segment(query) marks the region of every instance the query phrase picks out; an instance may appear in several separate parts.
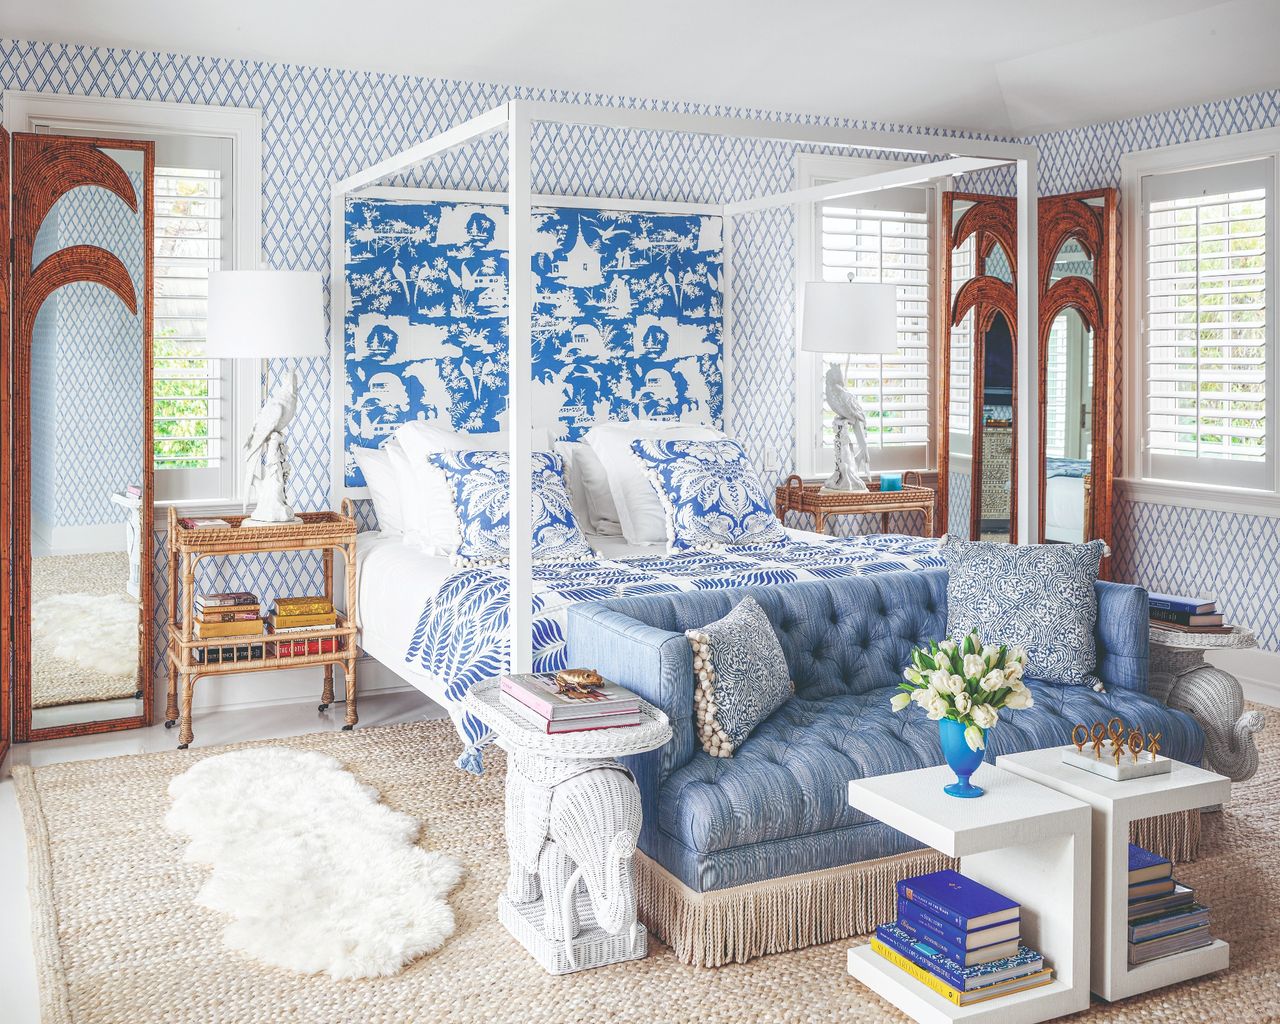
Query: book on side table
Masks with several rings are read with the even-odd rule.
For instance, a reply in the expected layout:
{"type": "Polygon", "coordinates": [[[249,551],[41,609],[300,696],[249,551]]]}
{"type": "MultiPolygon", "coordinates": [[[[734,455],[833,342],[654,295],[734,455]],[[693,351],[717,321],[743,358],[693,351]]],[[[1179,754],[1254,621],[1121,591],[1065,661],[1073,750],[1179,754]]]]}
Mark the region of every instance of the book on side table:
{"type": "Polygon", "coordinates": [[[1172,876],[1173,864],[1167,859],[1130,842],[1129,847],[1128,897],[1128,961],[1134,966],[1166,956],[1209,945],[1214,939],[1209,932],[1209,909],[1195,900],[1194,890],[1178,883],[1172,876]]]}
{"type": "Polygon", "coordinates": [[[572,693],[561,692],[556,680],[556,673],[505,674],[500,681],[502,703],[531,723],[549,734],[633,726],[641,723],[639,697],[614,682],[603,680],[572,693]]]}
{"type": "Polygon", "coordinates": [[[898,882],[897,921],[878,926],[870,945],[873,951],[956,1005],[964,1006],[1048,984],[1054,974],[1038,952],[1020,943],[1021,908],[1019,904],[955,871],[945,870],[898,882]]]}

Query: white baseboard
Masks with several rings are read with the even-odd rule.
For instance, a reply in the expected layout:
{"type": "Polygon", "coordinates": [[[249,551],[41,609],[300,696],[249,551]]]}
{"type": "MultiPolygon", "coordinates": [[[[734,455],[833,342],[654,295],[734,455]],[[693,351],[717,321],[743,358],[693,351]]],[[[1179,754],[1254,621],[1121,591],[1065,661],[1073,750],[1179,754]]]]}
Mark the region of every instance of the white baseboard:
{"type": "Polygon", "coordinates": [[[1205,658],[1209,663],[1235,676],[1240,681],[1246,699],[1280,709],[1280,653],[1256,649],[1242,650],[1223,650],[1208,652],[1205,658]]]}
{"type": "MultiPolygon", "coordinates": [[[[313,700],[319,703],[323,682],[323,669],[317,665],[264,673],[251,673],[206,677],[196,682],[193,697],[193,710],[199,712],[222,711],[296,703],[313,700]]],[[[412,691],[414,687],[375,660],[366,656],[357,660],[358,694],[412,691]]],[[[166,679],[162,677],[154,682],[157,718],[162,719],[166,704],[166,679]]],[[[343,681],[340,667],[335,667],[335,697],[340,703],[344,698],[343,681]]]]}
{"type": "Polygon", "coordinates": [[[118,522],[75,526],[51,526],[42,520],[32,519],[33,540],[42,545],[46,553],[53,555],[84,554],[106,552],[123,552],[127,550],[126,526],[123,521],[118,522]]]}

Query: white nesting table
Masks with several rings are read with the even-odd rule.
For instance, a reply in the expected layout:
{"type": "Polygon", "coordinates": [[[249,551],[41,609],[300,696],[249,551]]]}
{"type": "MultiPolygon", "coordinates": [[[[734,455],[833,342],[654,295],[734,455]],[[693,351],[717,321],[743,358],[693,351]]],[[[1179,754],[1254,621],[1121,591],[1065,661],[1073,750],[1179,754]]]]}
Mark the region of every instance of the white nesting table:
{"type": "Polygon", "coordinates": [[[1093,812],[1093,876],[1091,966],[1092,990],[1107,1001],[1120,999],[1226,968],[1229,963],[1229,944],[1216,939],[1211,945],[1129,967],[1127,946],[1128,850],[1130,823],[1135,820],[1223,803],[1230,797],[1230,779],[1175,760],[1169,773],[1119,783],[1063,763],[1060,746],[999,757],[996,765],[1023,778],[1089,804],[1093,812]]]}
{"type": "Polygon", "coordinates": [[[850,781],[847,800],[853,807],[950,856],[960,858],[960,872],[1021,903],[1022,943],[1040,951],[1055,975],[1048,985],[965,1007],[954,1005],[863,945],[848,950],[848,972],[918,1022],[982,1021],[1003,1024],[1030,1024],[1083,1010],[1089,1005],[1090,811],[1086,804],[991,765],[982,764],[971,780],[987,791],[981,798],[966,800],[945,795],[942,786],[954,780],[954,774],[944,766],[850,781]]]}

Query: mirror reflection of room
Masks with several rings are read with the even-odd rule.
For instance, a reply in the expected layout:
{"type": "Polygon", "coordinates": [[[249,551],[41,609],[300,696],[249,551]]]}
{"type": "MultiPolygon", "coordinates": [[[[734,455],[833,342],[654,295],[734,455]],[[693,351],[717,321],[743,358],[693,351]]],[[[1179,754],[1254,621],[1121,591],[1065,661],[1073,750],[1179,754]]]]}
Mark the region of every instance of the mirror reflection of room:
{"type": "MultiPolygon", "coordinates": [[[[30,412],[31,432],[30,552],[31,556],[31,725],[33,729],[142,714],[139,666],[140,539],[144,446],[144,309],[132,313],[116,294],[100,284],[79,280],[59,288],[45,300],[36,317],[31,348],[30,412]]],[[[126,173],[139,207],[135,211],[108,188],[80,185],[60,197],[41,223],[32,254],[33,268],[53,253],[77,245],[95,245],[117,256],[129,273],[137,297],[145,292],[144,152],[134,149],[103,149],[126,173]]]]}
{"type": "Polygon", "coordinates": [[[1014,365],[1012,332],[1002,313],[996,312],[983,340],[982,388],[979,394],[980,405],[976,417],[981,433],[981,482],[979,535],[982,540],[1010,542],[1013,497],[1014,365]]]}
{"type": "Polygon", "coordinates": [[[1093,360],[1093,335],[1075,307],[1068,307],[1055,318],[1049,330],[1046,360],[1045,389],[1045,541],[1050,542],[1081,542],[1087,538],[1086,525],[1092,454],[1093,360]]]}

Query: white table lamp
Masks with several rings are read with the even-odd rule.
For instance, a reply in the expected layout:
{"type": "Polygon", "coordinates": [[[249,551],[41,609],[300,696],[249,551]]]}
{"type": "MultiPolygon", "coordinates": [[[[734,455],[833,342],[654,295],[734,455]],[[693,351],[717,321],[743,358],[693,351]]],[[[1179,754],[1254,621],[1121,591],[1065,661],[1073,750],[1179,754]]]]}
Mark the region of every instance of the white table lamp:
{"type": "Polygon", "coordinates": [[[831,366],[825,376],[824,389],[825,397],[835,416],[836,440],[836,468],[821,489],[827,492],[866,491],[867,487],[862,477],[870,476],[869,457],[866,439],[866,414],[859,400],[847,387],[849,357],[854,354],[890,354],[897,351],[897,286],[892,284],[849,282],[811,282],[806,284],[803,298],[801,348],[805,352],[845,354],[844,370],[838,365],[831,366]]]}
{"type": "MultiPolygon", "coordinates": [[[[205,355],[218,359],[309,358],[326,355],[321,274],[316,272],[267,270],[210,271],[208,286],[208,310],[205,355]]],[[[252,517],[243,521],[246,526],[276,525],[299,522],[287,500],[288,464],[284,433],[297,405],[297,373],[291,370],[287,379],[264,403],[243,446],[247,466],[243,493],[246,512],[252,491],[256,490],[258,501],[252,517]]]]}

